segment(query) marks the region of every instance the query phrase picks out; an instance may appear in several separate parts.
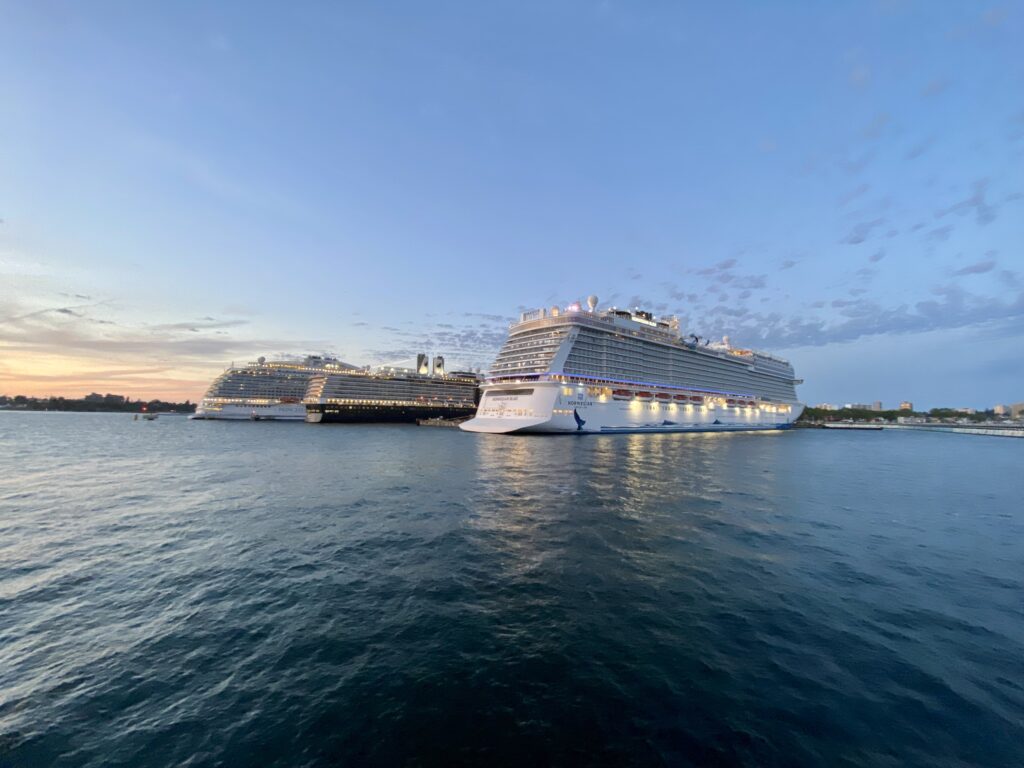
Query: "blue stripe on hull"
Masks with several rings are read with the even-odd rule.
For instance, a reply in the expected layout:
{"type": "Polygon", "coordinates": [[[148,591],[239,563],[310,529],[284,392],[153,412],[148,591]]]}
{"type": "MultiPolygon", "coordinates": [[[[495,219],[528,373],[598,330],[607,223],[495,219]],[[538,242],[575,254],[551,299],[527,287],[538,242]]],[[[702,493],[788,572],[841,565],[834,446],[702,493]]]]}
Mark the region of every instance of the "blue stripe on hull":
{"type": "MultiPolygon", "coordinates": [[[[786,429],[792,426],[788,423],[777,425],[761,425],[757,426],[743,425],[695,425],[691,426],[677,425],[618,427],[602,427],[599,433],[609,433],[613,434],[632,433],[688,432],[727,432],[750,431],[766,431],[786,429]]],[[[593,433],[598,433],[596,429],[593,433]]]]}
{"type": "Polygon", "coordinates": [[[660,433],[694,433],[719,432],[772,431],[784,430],[792,428],[791,422],[782,424],[753,426],[747,425],[665,425],[643,426],[603,427],[594,430],[548,429],[525,428],[515,431],[521,434],[529,433],[540,434],[578,434],[582,435],[603,434],[660,433]]]}

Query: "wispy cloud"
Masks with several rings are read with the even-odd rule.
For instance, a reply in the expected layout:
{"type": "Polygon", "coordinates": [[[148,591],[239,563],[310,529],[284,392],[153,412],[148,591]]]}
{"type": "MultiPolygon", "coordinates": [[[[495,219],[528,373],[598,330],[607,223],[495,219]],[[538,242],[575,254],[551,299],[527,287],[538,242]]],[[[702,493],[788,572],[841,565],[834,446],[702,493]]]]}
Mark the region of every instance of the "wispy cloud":
{"type": "Polygon", "coordinates": [[[941,218],[953,214],[965,215],[973,213],[978,224],[983,225],[989,224],[996,219],[997,208],[986,201],[986,195],[989,184],[989,179],[980,179],[974,183],[974,191],[970,196],[947,207],[937,210],[935,214],[936,218],[941,218]]]}
{"type": "Polygon", "coordinates": [[[960,276],[978,274],[983,274],[991,271],[996,267],[996,263],[995,259],[985,259],[954,271],[952,275],[960,276]]]}
{"type": "Polygon", "coordinates": [[[855,224],[851,230],[839,243],[855,245],[860,244],[866,241],[875,229],[884,225],[886,221],[883,217],[855,224]]]}

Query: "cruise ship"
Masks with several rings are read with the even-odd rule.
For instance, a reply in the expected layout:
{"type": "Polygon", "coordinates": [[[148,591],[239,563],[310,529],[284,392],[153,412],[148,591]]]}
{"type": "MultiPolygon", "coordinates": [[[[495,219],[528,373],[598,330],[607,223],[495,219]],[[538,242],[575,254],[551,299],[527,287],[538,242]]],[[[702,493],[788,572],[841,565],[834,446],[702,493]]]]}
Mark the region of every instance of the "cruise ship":
{"type": "Polygon", "coordinates": [[[801,383],[788,362],[770,354],[732,347],[727,338],[715,344],[681,333],[677,318],[656,318],[647,311],[612,309],[597,311],[597,298],[591,295],[586,304],[525,311],[511,329],[481,389],[482,396],[475,417],[460,425],[464,431],[493,433],[604,433],[760,430],[788,428],[805,408],[798,402],[795,387],[801,383]]]}
{"type": "Polygon", "coordinates": [[[445,372],[443,356],[434,357],[432,369],[426,354],[419,354],[415,369],[391,368],[321,372],[311,378],[304,398],[305,418],[308,423],[353,422],[414,422],[420,419],[470,417],[478,404],[479,377],[473,372],[445,372]]]}
{"type": "Polygon", "coordinates": [[[305,421],[306,408],[303,402],[312,377],[316,375],[328,375],[335,372],[359,370],[355,367],[330,357],[311,355],[301,360],[269,361],[264,357],[242,366],[231,366],[215,379],[190,418],[196,419],[261,420],[278,420],[305,421]]]}

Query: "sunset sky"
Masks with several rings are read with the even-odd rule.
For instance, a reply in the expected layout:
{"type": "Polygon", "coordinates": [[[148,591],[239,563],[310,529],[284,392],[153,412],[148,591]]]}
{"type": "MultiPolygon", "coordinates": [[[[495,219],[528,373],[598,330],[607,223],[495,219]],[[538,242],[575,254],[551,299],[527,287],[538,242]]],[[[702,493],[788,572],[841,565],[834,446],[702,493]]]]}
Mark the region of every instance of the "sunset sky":
{"type": "Polygon", "coordinates": [[[526,307],[568,303],[594,293],[604,305],[641,306],[681,316],[685,329],[786,355],[806,382],[797,392],[808,403],[912,399],[918,407],[1024,401],[1024,6],[921,2],[828,3],[524,2],[487,3],[6,3],[0,33],[0,394],[79,395],[92,391],[196,400],[223,366],[257,358],[328,351],[356,364],[409,362],[418,350],[445,355],[454,366],[489,366],[510,320],[526,307]]]}

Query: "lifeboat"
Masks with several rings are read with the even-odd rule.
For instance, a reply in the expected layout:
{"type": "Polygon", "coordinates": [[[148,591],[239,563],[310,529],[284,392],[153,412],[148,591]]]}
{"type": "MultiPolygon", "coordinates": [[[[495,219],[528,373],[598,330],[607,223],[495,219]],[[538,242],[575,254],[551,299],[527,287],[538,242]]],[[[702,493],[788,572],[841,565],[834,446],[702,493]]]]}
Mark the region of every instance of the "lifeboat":
{"type": "Polygon", "coordinates": [[[690,396],[689,399],[690,401],[700,403],[704,401],[704,398],[701,396],[690,396]]]}
{"type": "Polygon", "coordinates": [[[618,400],[627,400],[632,398],[632,392],[629,390],[623,390],[613,390],[612,395],[613,399],[618,400]]]}
{"type": "Polygon", "coordinates": [[[671,400],[671,395],[666,393],[658,393],[654,396],[658,401],[667,402],[671,400]]]}
{"type": "Polygon", "coordinates": [[[653,396],[651,392],[647,392],[639,391],[641,392],[636,392],[636,396],[638,399],[651,400],[653,396]]]}
{"type": "Polygon", "coordinates": [[[733,406],[737,404],[737,401],[734,399],[727,399],[726,402],[728,405],[733,406]]]}
{"type": "Polygon", "coordinates": [[[687,395],[683,395],[679,394],[681,395],[675,395],[673,399],[677,401],[687,401],[688,399],[687,395]]]}

